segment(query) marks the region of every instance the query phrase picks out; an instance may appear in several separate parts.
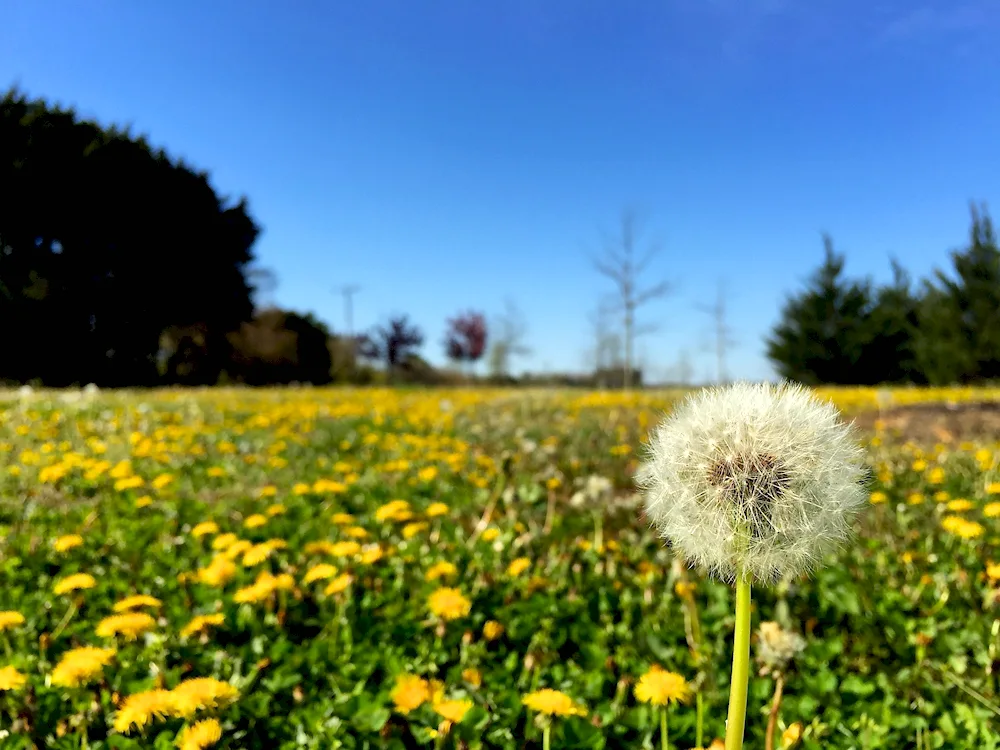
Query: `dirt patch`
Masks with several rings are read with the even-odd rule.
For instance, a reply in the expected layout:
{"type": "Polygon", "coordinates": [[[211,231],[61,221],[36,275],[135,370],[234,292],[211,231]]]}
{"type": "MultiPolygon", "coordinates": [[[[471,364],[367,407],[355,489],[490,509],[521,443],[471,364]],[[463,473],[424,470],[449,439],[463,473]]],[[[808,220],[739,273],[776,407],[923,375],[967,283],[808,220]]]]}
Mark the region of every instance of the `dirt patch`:
{"type": "Polygon", "coordinates": [[[854,423],[865,432],[874,432],[876,420],[881,420],[887,433],[894,438],[921,443],[955,443],[965,441],[1000,441],[1000,402],[982,402],[953,404],[939,403],[914,405],[897,407],[880,411],[864,412],[853,416],[854,423]]]}

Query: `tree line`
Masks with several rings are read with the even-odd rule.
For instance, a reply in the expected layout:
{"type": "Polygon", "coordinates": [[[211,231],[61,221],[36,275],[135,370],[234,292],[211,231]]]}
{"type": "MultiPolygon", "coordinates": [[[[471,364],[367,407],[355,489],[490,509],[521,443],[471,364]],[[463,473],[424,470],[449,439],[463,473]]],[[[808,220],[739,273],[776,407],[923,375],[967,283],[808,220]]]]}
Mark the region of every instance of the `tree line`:
{"type": "MultiPolygon", "coordinates": [[[[403,315],[360,335],[336,335],[312,315],[274,308],[255,309],[254,296],[273,276],[256,264],[253,247],[261,231],[245,197],[232,201],[213,190],[207,175],[124,129],[104,126],[11,88],[0,100],[0,251],[0,383],[36,383],[52,387],[93,383],[101,386],[204,385],[230,381],[251,384],[369,382],[380,379],[432,382],[445,378],[417,354],[425,335],[403,315]]],[[[489,336],[485,316],[472,310],[450,319],[442,349],[459,370],[469,370],[488,354],[489,371],[499,379],[508,375],[512,359],[525,354],[523,318],[510,306],[489,336]]]]}
{"type": "Polygon", "coordinates": [[[844,271],[845,256],[835,251],[831,237],[824,236],[824,259],[801,291],[787,298],[777,323],[766,342],[767,354],[780,376],[807,384],[839,384],[852,385],[899,384],[938,385],[994,381],[1000,378],[1000,255],[993,223],[985,206],[971,206],[971,226],[966,244],[950,252],[950,269],[936,269],[930,277],[915,283],[901,264],[892,260],[892,281],[878,285],[868,278],[849,278],[844,271]]]}

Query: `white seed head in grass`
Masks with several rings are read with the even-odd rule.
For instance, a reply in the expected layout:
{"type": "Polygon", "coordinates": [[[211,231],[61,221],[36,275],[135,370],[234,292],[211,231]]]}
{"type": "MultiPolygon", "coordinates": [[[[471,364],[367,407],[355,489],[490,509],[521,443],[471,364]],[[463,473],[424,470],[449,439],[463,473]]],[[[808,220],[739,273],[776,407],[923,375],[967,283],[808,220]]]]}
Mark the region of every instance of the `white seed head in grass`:
{"type": "Polygon", "coordinates": [[[745,576],[762,583],[808,571],[848,535],[851,519],[866,500],[864,453],[854,429],[842,421],[836,408],[800,386],[740,383],[698,392],[677,407],[652,433],[646,459],[636,475],[650,520],[685,560],[705,567],[728,581],[745,576]]]}

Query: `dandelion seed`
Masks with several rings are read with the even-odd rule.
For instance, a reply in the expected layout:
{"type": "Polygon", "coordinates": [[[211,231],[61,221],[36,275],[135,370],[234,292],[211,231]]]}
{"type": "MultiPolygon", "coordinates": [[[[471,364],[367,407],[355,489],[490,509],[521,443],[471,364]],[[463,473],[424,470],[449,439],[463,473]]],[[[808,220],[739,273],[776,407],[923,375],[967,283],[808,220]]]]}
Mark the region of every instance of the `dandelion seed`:
{"type": "Polygon", "coordinates": [[[659,530],[686,559],[700,564],[731,581],[743,575],[765,582],[804,572],[847,535],[850,518],[865,503],[863,452],[853,432],[840,421],[836,408],[794,385],[741,384],[702,391],[677,408],[652,434],[647,458],[636,477],[645,494],[647,512],[659,530]]]}

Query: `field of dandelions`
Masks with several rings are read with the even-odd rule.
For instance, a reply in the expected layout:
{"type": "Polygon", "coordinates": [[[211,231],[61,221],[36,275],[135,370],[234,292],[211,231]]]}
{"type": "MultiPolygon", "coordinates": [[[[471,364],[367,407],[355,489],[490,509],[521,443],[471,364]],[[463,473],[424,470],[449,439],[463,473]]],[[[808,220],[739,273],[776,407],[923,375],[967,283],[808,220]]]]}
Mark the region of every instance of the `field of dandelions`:
{"type": "MultiPolygon", "coordinates": [[[[724,734],[733,628],[732,586],[685,567],[651,529],[632,481],[649,432],[680,393],[619,394],[306,390],[13,393],[0,396],[0,748],[661,748],[667,706],[671,748],[716,747],[724,734]]],[[[811,577],[788,580],[753,593],[753,657],[746,730],[748,748],[1000,748],[1000,444],[915,445],[883,431],[865,436],[872,474],[870,501],[855,523],[856,536],[811,577]]],[[[996,392],[823,390],[847,415],[892,401],[997,398],[996,392]]]]}

